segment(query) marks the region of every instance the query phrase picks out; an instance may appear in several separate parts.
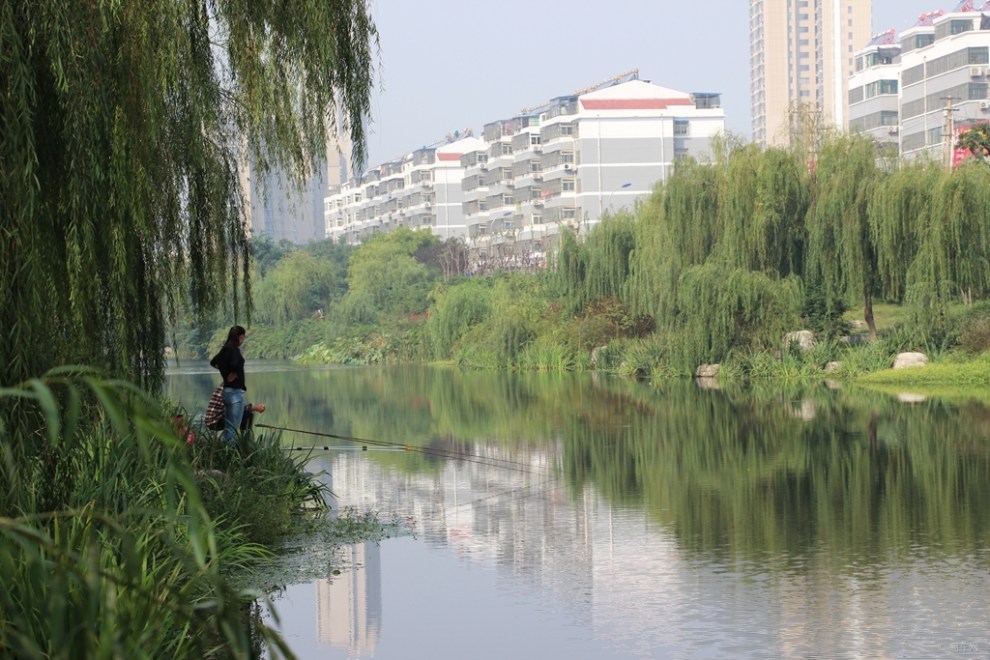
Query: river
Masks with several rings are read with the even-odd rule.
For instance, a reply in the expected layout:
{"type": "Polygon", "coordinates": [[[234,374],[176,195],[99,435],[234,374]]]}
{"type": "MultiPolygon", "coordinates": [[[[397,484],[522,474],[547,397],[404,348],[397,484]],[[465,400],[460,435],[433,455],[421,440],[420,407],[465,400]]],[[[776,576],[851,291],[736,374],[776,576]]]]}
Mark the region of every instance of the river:
{"type": "MultiPolygon", "coordinates": [[[[426,367],[311,368],[248,361],[248,400],[267,404],[262,423],[349,438],[282,432],[286,446],[317,446],[309,469],[328,481],[337,511],[351,508],[402,521],[410,533],[343,549],[341,574],[302,579],[274,595],[282,632],[299,658],[445,659],[794,658],[990,658],[990,409],[976,402],[957,405],[917,396],[873,393],[848,387],[763,385],[717,389],[676,381],[658,387],[597,374],[509,374],[426,367]]],[[[201,411],[218,376],[203,364],[173,369],[166,392],[193,412],[201,411]]]]}

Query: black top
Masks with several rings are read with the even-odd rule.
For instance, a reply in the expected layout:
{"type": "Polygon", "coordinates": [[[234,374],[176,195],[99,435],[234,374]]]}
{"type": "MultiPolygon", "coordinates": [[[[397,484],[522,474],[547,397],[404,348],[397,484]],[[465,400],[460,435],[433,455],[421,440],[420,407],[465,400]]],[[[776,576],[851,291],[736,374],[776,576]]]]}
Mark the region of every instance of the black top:
{"type": "Polygon", "coordinates": [[[212,359],[210,363],[214,368],[218,369],[222,377],[224,387],[237,389],[246,390],[244,368],[245,360],[239,348],[232,346],[225,345],[212,359]],[[232,380],[227,377],[231,374],[235,375],[232,380]]]}

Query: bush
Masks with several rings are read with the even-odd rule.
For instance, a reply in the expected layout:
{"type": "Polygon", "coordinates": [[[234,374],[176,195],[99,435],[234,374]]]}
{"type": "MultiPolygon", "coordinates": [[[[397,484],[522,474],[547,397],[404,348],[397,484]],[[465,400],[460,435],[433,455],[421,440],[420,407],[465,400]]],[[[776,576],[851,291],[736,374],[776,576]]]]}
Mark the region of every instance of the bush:
{"type": "Polygon", "coordinates": [[[960,315],[955,325],[958,347],[970,354],[979,354],[990,349],[990,303],[982,303],[968,308],[960,315]]]}

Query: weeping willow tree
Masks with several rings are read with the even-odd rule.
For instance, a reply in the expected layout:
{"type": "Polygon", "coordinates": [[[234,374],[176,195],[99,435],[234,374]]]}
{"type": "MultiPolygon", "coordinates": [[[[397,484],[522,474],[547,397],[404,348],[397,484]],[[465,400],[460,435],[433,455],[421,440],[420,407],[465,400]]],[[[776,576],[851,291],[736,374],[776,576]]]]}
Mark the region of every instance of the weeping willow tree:
{"type": "Polygon", "coordinates": [[[578,240],[574,232],[563,227],[560,236],[554,272],[554,278],[564,296],[573,301],[578,300],[587,270],[587,256],[585,248],[578,240]]]}
{"type": "Polygon", "coordinates": [[[933,222],[932,207],[933,197],[943,175],[943,170],[934,164],[908,163],[891,172],[882,185],[874,188],[868,206],[870,237],[876,247],[878,284],[882,296],[888,300],[903,301],[906,291],[909,267],[917,255],[920,237],[933,222]]]}
{"type": "Polygon", "coordinates": [[[102,0],[87,2],[0,0],[0,319],[0,384],[19,382],[62,362],[90,363],[153,387],[161,382],[166,325],[187,298],[201,319],[228,304],[239,317],[249,294],[247,222],[238,178],[247,163],[257,171],[278,167],[301,180],[325,150],[329,132],[349,131],[356,161],[363,161],[377,34],[363,0],[302,0],[292,3],[102,0]]]}
{"type": "Polygon", "coordinates": [[[625,297],[636,313],[647,314],[660,318],[677,313],[677,286],[681,274],[685,268],[703,263],[711,254],[722,231],[722,218],[719,207],[719,194],[722,168],[686,159],[678,162],[673,173],[640,210],[636,236],[636,248],[630,259],[630,275],[625,297]]]}
{"type": "Polygon", "coordinates": [[[687,269],[679,280],[679,308],[677,314],[658,320],[672,336],[676,336],[676,367],[691,371],[701,363],[722,362],[734,351],[751,352],[768,351],[779,347],[781,337],[795,326],[802,299],[799,277],[774,278],[760,272],[733,267],[717,259],[711,259],[704,264],[687,269]]]}
{"type": "Polygon", "coordinates": [[[576,307],[604,298],[620,298],[629,273],[629,260],[635,246],[635,219],[628,214],[624,213],[616,216],[607,216],[588,236],[583,244],[579,243],[570,232],[565,232],[561,240],[556,277],[561,289],[576,307]]]}
{"type": "Polygon", "coordinates": [[[781,277],[803,272],[804,220],[808,205],[809,187],[807,169],[796,152],[777,149],[762,150],[753,145],[733,151],[729,158],[724,184],[723,200],[721,204],[724,229],[718,252],[725,261],[735,267],[781,277]]]}
{"type": "Polygon", "coordinates": [[[948,305],[954,301],[971,302],[974,298],[986,295],[990,289],[990,177],[990,170],[981,162],[973,161],[942,177],[933,197],[931,221],[922,226],[918,254],[910,268],[907,300],[915,309],[919,326],[932,337],[943,335],[948,328],[948,305]]]}
{"type": "Polygon", "coordinates": [[[855,136],[839,136],[829,140],[823,145],[816,164],[814,193],[806,222],[809,234],[806,267],[806,283],[822,286],[828,308],[836,309],[842,301],[860,298],[864,303],[864,317],[872,340],[877,336],[873,313],[873,299],[879,288],[876,248],[870,229],[868,209],[873,188],[878,185],[882,174],[876,163],[877,154],[873,141],[855,136]]]}

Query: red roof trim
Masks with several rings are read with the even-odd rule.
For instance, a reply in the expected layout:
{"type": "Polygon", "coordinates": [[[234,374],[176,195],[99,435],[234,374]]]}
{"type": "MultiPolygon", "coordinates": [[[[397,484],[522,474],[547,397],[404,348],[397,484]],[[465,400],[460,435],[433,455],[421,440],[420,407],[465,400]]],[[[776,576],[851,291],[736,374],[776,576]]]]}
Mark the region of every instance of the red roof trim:
{"type": "Polygon", "coordinates": [[[692,99],[666,99],[656,98],[654,99],[581,99],[581,103],[586,110],[633,110],[656,109],[665,109],[671,106],[693,105],[692,99]]]}
{"type": "Polygon", "coordinates": [[[438,152],[437,155],[438,160],[445,161],[449,161],[460,160],[462,154],[458,153],[442,152],[438,152]]]}

